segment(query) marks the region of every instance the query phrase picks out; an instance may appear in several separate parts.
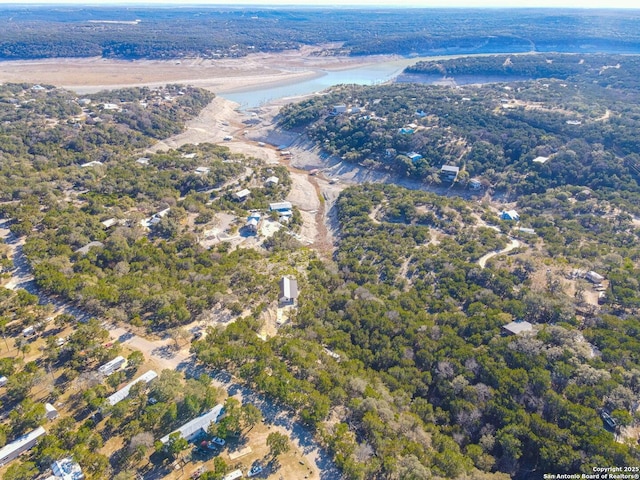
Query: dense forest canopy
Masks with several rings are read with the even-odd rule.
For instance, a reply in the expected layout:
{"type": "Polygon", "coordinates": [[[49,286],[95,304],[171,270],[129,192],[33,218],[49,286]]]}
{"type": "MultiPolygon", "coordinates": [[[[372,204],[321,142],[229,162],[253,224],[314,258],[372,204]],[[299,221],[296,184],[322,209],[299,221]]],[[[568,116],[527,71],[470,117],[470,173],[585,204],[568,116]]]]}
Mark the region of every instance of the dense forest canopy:
{"type": "MultiPolygon", "coordinates": [[[[255,248],[232,248],[224,240],[207,249],[202,243],[205,224],[212,228],[219,213],[241,219],[288,194],[292,182],[285,166],[267,165],[212,144],[189,145],[153,154],[144,151],[156,139],[176,133],[212,99],[210,93],[178,85],[120,90],[83,97],[46,85],[9,84],[0,86],[0,215],[22,246],[41,293],[77,306],[98,318],[183,338],[182,325],[223,313],[237,321],[213,325],[191,348],[204,372],[230,372],[287,408],[315,431],[347,479],[433,478],[534,479],[547,472],[589,474],[601,466],[640,467],[636,432],[640,386],[640,267],[639,190],[637,58],[553,54],[448,61],[414,67],[417,74],[513,74],[535,77],[528,81],[459,88],[413,84],[339,87],[281,110],[280,125],[303,130],[323,148],[343,160],[452,188],[467,187],[474,176],[482,180],[478,198],[464,199],[390,185],[363,185],[344,188],[335,204],[336,251],[323,261],[283,230],[255,248]],[[260,334],[266,311],[277,302],[277,280],[287,273],[298,277],[301,295],[288,323],[271,338],[260,334]],[[506,220],[491,201],[478,199],[489,188],[506,190],[520,220],[506,220]],[[514,321],[529,321],[530,332],[508,336],[504,327],[514,321]],[[601,273],[604,283],[591,285],[584,279],[587,270],[601,273]],[[251,198],[242,204],[232,197],[239,188],[251,189],[251,198]],[[459,167],[453,180],[440,172],[443,165],[459,167]],[[264,185],[270,175],[277,177],[276,185],[264,185]]],[[[216,404],[218,395],[207,377],[186,380],[165,370],[148,393],[141,389],[111,410],[100,431],[64,418],[26,459],[10,467],[34,473],[57,455],[73,453],[93,476],[126,468],[141,432],[157,436],[216,404]],[[123,437],[121,453],[109,460],[95,452],[112,436],[123,437]]],[[[29,391],[46,374],[43,365],[64,368],[64,382],[80,377],[118,352],[97,320],[90,320],[71,334],[64,349],[50,344],[43,364],[0,361],[0,373],[9,376],[7,395],[16,412],[0,428],[0,443],[33,427],[38,408],[29,402],[29,391]]],[[[0,289],[3,333],[19,334],[24,325],[40,326],[47,312],[28,291],[0,289]]],[[[141,360],[133,357],[130,368],[104,384],[93,384],[74,400],[86,411],[99,407],[118,384],[133,377],[141,360]]],[[[213,433],[243,429],[243,411],[230,403],[226,408],[237,415],[213,433]]],[[[0,270],[12,270],[7,247],[0,243],[0,270]]],[[[186,448],[186,443],[158,451],[172,458],[186,448]]],[[[60,327],[75,322],[71,316],[59,316],[60,327]]],[[[294,211],[290,227],[294,229],[301,215],[294,211]]]]}
{"type": "Polygon", "coordinates": [[[434,55],[461,53],[482,53],[548,51],[638,53],[640,49],[640,16],[637,11],[519,10],[466,10],[462,16],[459,10],[437,9],[326,9],[284,8],[274,9],[218,7],[214,8],[193,7],[156,9],[140,7],[120,8],[88,7],[3,6],[0,17],[0,59],[11,59],[102,56],[108,58],[143,58],[166,59],[189,57],[217,58],[243,56],[254,51],[279,51],[307,45],[336,44],[328,47],[322,54],[367,55],[371,54],[434,55]]]}
{"type": "Polygon", "coordinates": [[[528,81],[457,87],[404,83],[368,87],[349,85],[335,86],[326,94],[283,107],[279,123],[286,128],[302,129],[327,152],[343,160],[416,178],[429,183],[444,183],[439,169],[445,164],[460,167],[455,185],[465,187],[471,178],[477,177],[495,188],[514,193],[532,193],[563,185],[584,185],[595,189],[624,191],[625,195],[636,196],[638,191],[637,169],[639,146],[636,134],[640,110],[637,93],[640,62],[636,56],[540,55],[480,57],[417,64],[411,71],[454,74],[504,73],[506,81],[510,72],[535,78],[528,81]],[[335,105],[344,105],[344,112],[337,112],[335,105]]]}
{"type": "MultiPolygon", "coordinates": [[[[334,266],[312,261],[307,271],[307,282],[314,287],[305,291],[295,323],[282,335],[265,343],[255,338],[255,322],[236,323],[224,331],[213,331],[194,348],[202,363],[236,372],[256,387],[292,406],[320,432],[348,479],[457,477],[500,478],[501,473],[517,478],[539,478],[541,472],[590,473],[600,464],[640,466],[635,440],[619,444],[598,415],[605,408],[623,425],[632,423],[638,391],[637,318],[624,308],[638,309],[634,296],[622,310],[608,309],[597,315],[584,301],[570,295],[555,265],[544,284],[533,274],[552,256],[567,267],[593,268],[631,283],[638,281],[638,233],[629,219],[620,222],[616,216],[587,210],[580,189],[563,189],[522,199],[523,221],[540,231],[541,240],[527,239],[533,249],[523,248],[485,268],[478,267],[479,255],[503,247],[510,226],[481,204],[388,185],[368,185],[346,188],[336,204],[340,235],[334,266]],[[534,324],[532,335],[505,336],[501,327],[517,318],[534,324]],[[563,236],[583,239],[594,248],[609,252],[605,257],[588,256],[563,241],[563,236]],[[601,235],[593,235],[589,222],[600,221],[601,235]],[[335,407],[330,423],[324,421],[335,407]]],[[[608,202],[598,203],[606,211],[608,202]]]]}

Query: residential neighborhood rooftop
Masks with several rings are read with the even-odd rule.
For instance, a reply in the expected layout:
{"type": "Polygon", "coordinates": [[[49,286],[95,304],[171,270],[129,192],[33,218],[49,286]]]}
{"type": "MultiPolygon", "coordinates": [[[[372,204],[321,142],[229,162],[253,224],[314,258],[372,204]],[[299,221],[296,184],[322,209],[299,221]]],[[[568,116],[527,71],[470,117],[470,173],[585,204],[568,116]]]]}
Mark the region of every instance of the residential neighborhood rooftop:
{"type": "Polygon", "coordinates": [[[210,424],[217,421],[218,418],[221,414],[223,409],[223,405],[218,405],[208,412],[188,422],[170,434],[163,437],[159,440],[165,445],[169,440],[170,435],[178,431],[182,437],[188,440],[192,439],[196,435],[202,430],[206,432],[210,424]]]}
{"type": "Polygon", "coordinates": [[[143,382],[148,383],[159,376],[154,370],[149,370],[135,380],[129,383],[125,386],[110,396],[106,400],[112,407],[129,396],[131,388],[138,383],[143,382]]]}

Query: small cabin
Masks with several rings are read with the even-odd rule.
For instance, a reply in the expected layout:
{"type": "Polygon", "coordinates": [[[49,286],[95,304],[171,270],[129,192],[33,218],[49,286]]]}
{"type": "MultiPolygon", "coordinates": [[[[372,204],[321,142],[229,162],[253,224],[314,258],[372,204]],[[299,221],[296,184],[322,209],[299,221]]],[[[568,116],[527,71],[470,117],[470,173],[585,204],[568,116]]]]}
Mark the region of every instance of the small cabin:
{"type": "Polygon", "coordinates": [[[98,368],[98,372],[105,376],[109,376],[122,368],[126,365],[127,361],[123,356],[118,356],[110,361],[104,364],[98,368]]]}
{"type": "Polygon", "coordinates": [[[441,177],[448,181],[453,182],[457,179],[459,172],[459,167],[450,165],[442,165],[440,172],[441,177]]]}
{"type": "Polygon", "coordinates": [[[520,219],[519,214],[514,210],[510,210],[506,211],[502,211],[500,214],[500,218],[501,220],[510,221],[519,221],[520,219]]]}

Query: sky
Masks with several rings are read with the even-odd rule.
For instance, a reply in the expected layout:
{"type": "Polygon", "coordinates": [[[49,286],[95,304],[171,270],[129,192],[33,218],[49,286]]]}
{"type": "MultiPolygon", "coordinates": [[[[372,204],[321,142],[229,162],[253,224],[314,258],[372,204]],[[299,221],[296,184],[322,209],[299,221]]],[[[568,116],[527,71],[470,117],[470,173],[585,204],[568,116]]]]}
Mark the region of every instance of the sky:
{"type": "Polygon", "coordinates": [[[507,8],[511,7],[568,8],[639,8],[635,0],[491,0],[400,0],[351,0],[345,3],[334,0],[237,0],[233,1],[189,0],[182,2],[174,0],[135,0],[131,1],[117,0],[90,1],[84,0],[26,0],[0,0],[0,4],[27,4],[48,5],[63,4],[86,5],[125,5],[131,7],[137,5],[151,6],[156,5],[177,5],[181,6],[190,5],[261,5],[329,6],[333,5],[342,7],[351,6],[444,7],[507,8]]]}

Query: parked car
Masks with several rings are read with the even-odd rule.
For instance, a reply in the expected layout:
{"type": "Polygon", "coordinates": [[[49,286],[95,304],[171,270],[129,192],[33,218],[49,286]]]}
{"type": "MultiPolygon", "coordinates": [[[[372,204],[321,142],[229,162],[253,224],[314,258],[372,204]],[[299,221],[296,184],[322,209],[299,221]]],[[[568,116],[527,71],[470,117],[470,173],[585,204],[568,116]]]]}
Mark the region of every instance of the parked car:
{"type": "Polygon", "coordinates": [[[263,470],[263,467],[260,465],[255,465],[251,467],[251,469],[247,472],[247,476],[250,477],[260,474],[263,470]]]}
{"type": "Polygon", "coordinates": [[[211,441],[213,443],[220,446],[224,446],[226,443],[224,439],[218,437],[214,437],[211,441]]]}

